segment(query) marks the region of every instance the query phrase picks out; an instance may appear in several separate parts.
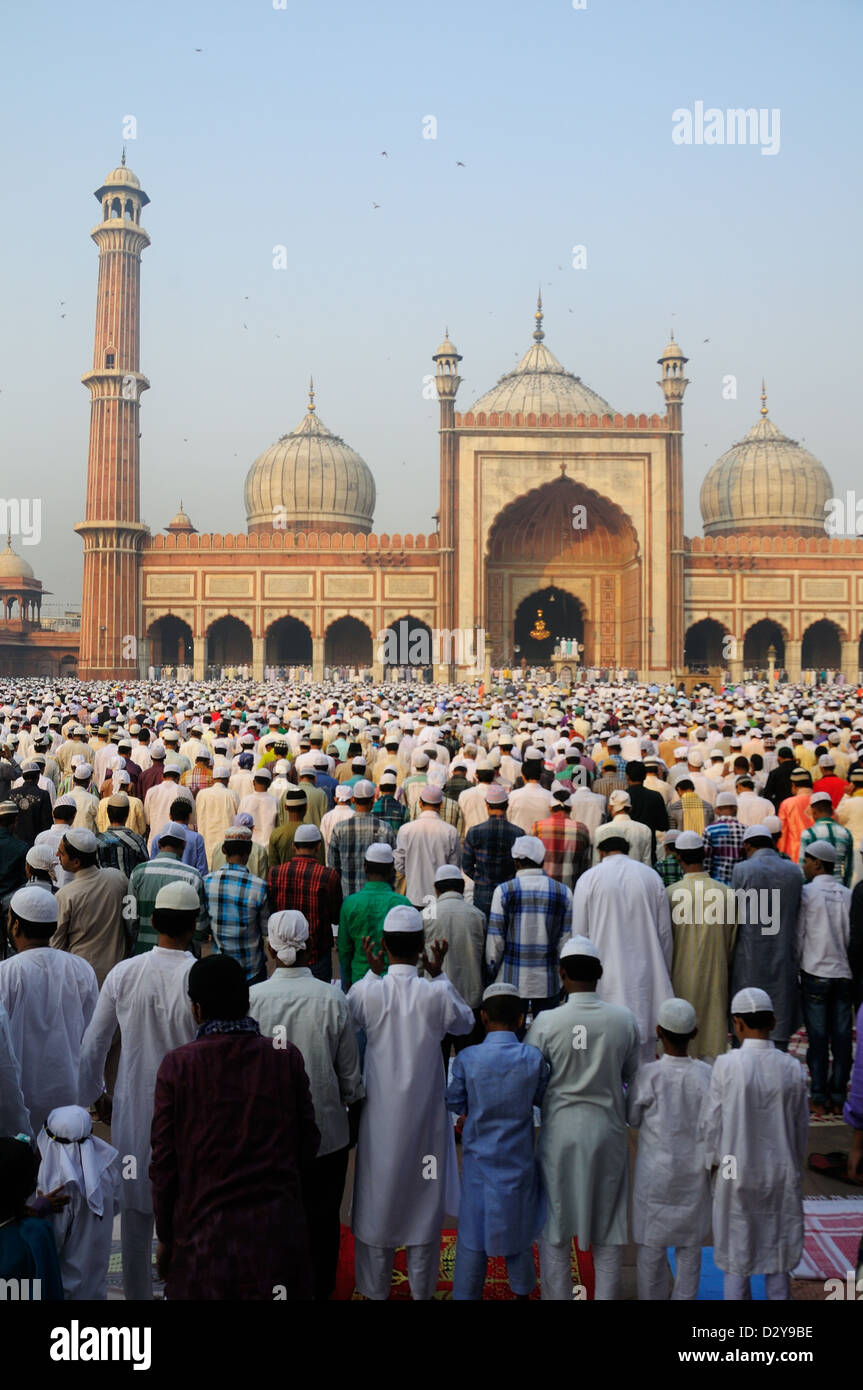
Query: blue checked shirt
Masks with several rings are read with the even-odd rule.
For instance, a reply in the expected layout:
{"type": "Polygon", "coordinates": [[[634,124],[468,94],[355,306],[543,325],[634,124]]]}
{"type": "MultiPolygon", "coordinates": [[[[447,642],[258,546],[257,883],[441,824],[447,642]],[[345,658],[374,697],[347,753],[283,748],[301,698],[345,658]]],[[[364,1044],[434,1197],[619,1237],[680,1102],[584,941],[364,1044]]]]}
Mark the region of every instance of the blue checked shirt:
{"type": "Polygon", "coordinates": [[[819,819],[802,833],[798,863],[802,871],[806,849],[815,839],[826,839],[836,848],[840,856],[836,863],[832,866],[833,875],[847,887],[851,886],[853,874],[854,846],[853,838],[849,830],[828,816],[819,819]]]}
{"type": "Polygon", "coordinates": [[[483,822],[470,828],[465,838],[462,861],[463,870],[474,882],[474,903],[488,918],[495,887],[515,877],[515,868],[511,852],[512,846],[521,833],[518,827],[509,822],[505,816],[493,816],[483,822]]]}
{"type": "Polygon", "coordinates": [[[558,967],[561,945],[572,933],[573,898],[569,888],[546,875],[540,867],[518,870],[515,878],[498,886],[493,894],[486,947],[486,963],[491,981],[515,984],[521,999],[544,999],[558,996],[561,988],[558,967]]]}
{"type": "Polygon", "coordinates": [[[331,837],[327,860],[328,867],[335,869],[341,876],[343,898],[347,897],[361,890],[366,882],[365,865],[365,852],[372,843],[386,843],[395,849],[395,836],[387,822],[370,813],[356,814],[336,824],[331,837]]]}
{"type": "Polygon", "coordinates": [[[251,874],[244,865],[227,865],[204,876],[204,890],[208,908],[215,953],[223,953],[236,959],[244,969],[247,980],[252,980],[265,968],[263,938],[269,914],[267,903],[267,885],[263,880],[251,874]]]}
{"type": "Polygon", "coordinates": [[[722,883],[731,885],[733,868],[743,857],[743,836],[745,827],[734,817],[722,817],[705,827],[703,834],[706,849],[704,865],[705,871],[712,877],[722,883]]]}

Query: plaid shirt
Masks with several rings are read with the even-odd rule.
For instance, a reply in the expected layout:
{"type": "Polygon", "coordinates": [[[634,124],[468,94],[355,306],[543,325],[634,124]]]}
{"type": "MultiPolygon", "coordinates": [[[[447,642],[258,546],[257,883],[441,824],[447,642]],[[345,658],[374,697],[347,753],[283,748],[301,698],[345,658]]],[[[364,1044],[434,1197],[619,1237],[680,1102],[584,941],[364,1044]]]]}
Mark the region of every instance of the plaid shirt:
{"type": "Polygon", "coordinates": [[[372,813],[387,823],[395,835],[408,818],[407,808],[394,796],[388,793],[379,797],[373,806],[372,813]]]}
{"type": "Polygon", "coordinates": [[[653,867],[660,877],[664,885],[668,887],[680,881],[683,875],[679,862],[675,855],[671,854],[662,859],[659,859],[653,867]]]}
{"type": "Polygon", "coordinates": [[[132,871],[140,864],[148,861],[150,857],[146,842],[141,836],[124,826],[116,825],[97,836],[97,855],[99,866],[119,869],[127,878],[131,878],[132,871]]]}
{"type": "Polygon", "coordinates": [[[802,832],[798,864],[802,871],[806,848],[817,839],[826,839],[836,848],[840,856],[832,870],[834,876],[847,887],[851,886],[854,864],[854,842],[850,831],[831,817],[822,817],[802,832]]]}
{"type": "Polygon", "coordinates": [[[201,789],[212,786],[214,781],[213,773],[208,765],[196,763],[192,768],[181,775],[180,784],[188,788],[195,798],[201,789]]]}
{"type": "Polygon", "coordinates": [[[704,866],[706,872],[721,883],[731,885],[733,868],[743,857],[743,837],[745,828],[734,816],[725,816],[718,819],[706,827],[703,836],[706,847],[704,866]]]}
{"type": "Polygon", "coordinates": [[[628,791],[625,776],[621,775],[614,776],[606,773],[594,780],[592,789],[595,794],[599,794],[605,796],[607,800],[613,790],[618,790],[628,791]]]}
{"type": "Polygon", "coordinates": [[[343,897],[347,897],[359,891],[366,881],[364,860],[366,851],[372,843],[386,843],[395,849],[395,835],[387,823],[373,814],[356,812],[352,817],[338,823],[333,831],[327,857],[327,865],[340,873],[343,897]]]}
{"type": "Polygon", "coordinates": [[[134,939],[133,955],[143,954],[157,944],[157,934],[153,927],[152,920],[156,897],[161,888],[172,882],[180,881],[190,883],[198,892],[200,907],[195,939],[199,941],[206,939],[208,927],[208,914],[202,874],[192,866],[183,863],[168,851],[161,851],[156,858],[139,865],[133,870],[129,883],[129,893],[135,903],[135,917],[131,928],[134,939]]]}
{"type": "Polygon", "coordinates": [[[573,897],[568,887],[551,878],[539,868],[518,870],[515,878],[496,887],[492,901],[486,947],[486,961],[492,981],[514,984],[522,999],[544,999],[558,996],[560,992],[558,963],[561,944],[572,932],[573,897]]]}
{"type": "Polygon", "coordinates": [[[263,938],[269,914],[267,906],[267,886],[263,880],[251,874],[246,866],[233,864],[207,874],[203,879],[215,954],[223,953],[237,960],[244,969],[247,980],[252,980],[264,970],[266,962],[263,938]]]}
{"type": "Polygon", "coordinates": [[[543,866],[545,872],[552,878],[572,888],[580,876],[590,865],[590,852],[591,844],[589,832],[583,823],[570,819],[568,813],[564,810],[552,813],[547,817],[534,823],[529,833],[541,839],[547,850],[543,866]]]}
{"type": "Polygon", "coordinates": [[[310,967],[329,958],[333,945],[333,927],[338,925],[343,898],[339,876],[334,870],[302,855],[269,870],[267,885],[271,913],[286,910],[299,910],[309,922],[309,938],[306,965],[310,967]]]}
{"type": "Polygon", "coordinates": [[[502,816],[493,816],[469,830],[465,839],[462,863],[464,873],[474,881],[474,905],[488,916],[494,891],[499,884],[515,877],[515,867],[512,857],[512,846],[521,833],[519,828],[502,816]]]}

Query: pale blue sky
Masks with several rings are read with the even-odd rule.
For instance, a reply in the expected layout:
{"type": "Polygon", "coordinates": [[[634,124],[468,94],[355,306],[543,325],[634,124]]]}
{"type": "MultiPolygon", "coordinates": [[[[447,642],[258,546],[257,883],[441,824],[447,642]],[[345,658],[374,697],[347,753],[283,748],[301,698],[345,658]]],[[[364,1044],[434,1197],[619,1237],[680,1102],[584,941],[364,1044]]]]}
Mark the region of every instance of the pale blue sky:
{"type": "Polygon", "coordinates": [[[182,497],[199,530],[243,530],[243,479],[254,458],[304,416],[308,375],[314,372],[320,418],[362,454],[377,479],[376,530],[431,530],[438,499],[437,403],[423,400],[423,379],[446,324],[464,359],[458,405],[464,411],[529,347],[537,283],[542,283],[548,345],[563,363],[622,411],[662,411],[656,362],[671,325],[690,359],[685,414],[686,533],[699,532],[698,489],[709,464],[757,420],[761,374],[766,375],[772,418],[825,462],[837,491],[859,485],[858,402],[861,237],[858,86],[862,10],[858,0],[592,1],[576,12],[570,0],[468,0],[452,7],[381,0],[372,5],[222,0],[112,7],[7,0],[0,30],[6,62],[0,99],[5,197],[0,404],[4,494],[43,497],[43,542],[21,549],[58,601],[80,601],[81,544],[70,525],[83,517],[89,402],[79,377],[90,367],[98,252],[88,236],[100,213],[92,192],[119,159],[125,115],[139,124],[126,156],[152,200],[143,220],[153,240],[143,257],[142,369],[152,384],[142,403],[142,514],[153,530],[164,528],[182,497]],[[753,148],[672,144],[672,112],[702,99],[706,106],[780,108],[781,149],[773,158],[753,148]],[[272,246],[288,246],[288,270],[272,270],[272,246]],[[722,400],[722,376],[737,375],[738,400],[722,400]],[[587,246],[587,270],[571,269],[573,244],[587,246]],[[437,140],[421,138],[425,115],[437,117],[437,140]]]}

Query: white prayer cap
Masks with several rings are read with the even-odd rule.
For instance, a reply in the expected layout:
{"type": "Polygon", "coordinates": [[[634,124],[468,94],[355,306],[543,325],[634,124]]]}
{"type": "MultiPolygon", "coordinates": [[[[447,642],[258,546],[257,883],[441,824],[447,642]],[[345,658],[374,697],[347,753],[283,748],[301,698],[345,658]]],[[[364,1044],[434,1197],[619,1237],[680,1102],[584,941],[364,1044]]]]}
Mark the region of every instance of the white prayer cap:
{"type": "Polygon", "coordinates": [[[488,985],[481,996],[483,1002],[495,997],[505,996],[519,998],[519,992],[515,985],[504,982],[488,985]]]}
{"type": "Polygon", "coordinates": [[[18,889],[12,896],[9,905],[15,916],[25,921],[32,922],[49,923],[58,921],[58,908],[57,899],[43,887],[32,886],[18,889]]]}
{"type": "Polygon", "coordinates": [[[43,871],[48,872],[58,863],[57,855],[46,844],[34,845],[27,851],[26,861],[32,868],[43,871]]]}
{"type": "Polygon", "coordinates": [[[675,846],[681,832],[676,829],[670,829],[663,834],[663,846],[675,846]]]}
{"type": "Polygon", "coordinates": [[[732,1015],[738,1015],[774,1011],[774,1007],[770,996],[761,988],[749,987],[740,990],[735,994],[731,1002],[730,1011],[732,1015]]]}
{"type": "Polygon", "coordinates": [[[150,745],[149,750],[151,757],[156,759],[160,759],[166,757],[166,746],[162,740],[157,739],[150,745]]]}
{"type": "Polygon", "coordinates": [[[823,862],[831,864],[837,863],[839,859],[839,852],[828,840],[816,839],[804,847],[804,856],[810,856],[823,862]]]}
{"type": "Polygon", "coordinates": [[[83,827],[79,827],[66,830],[64,837],[68,844],[74,849],[84,853],[94,853],[97,848],[97,840],[93,832],[83,827]]]}
{"type": "Polygon", "coordinates": [[[676,845],[677,850],[690,851],[704,849],[704,841],[700,834],[692,831],[683,831],[678,834],[676,845]]]}
{"type": "Polygon", "coordinates": [[[674,1034],[685,1035],[692,1033],[696,1026],[696,1012],[692,1004],[681,998],[669,998],[662,1003],[658,1012],[658,1022],[660,1027],[674,1034]]]}
{"type": "Polygon", "coordinates": [[[374,799],[376,792],[374,784],[370,781],[366,779],[361,779],[354,784],[352,789],[354,798],[362,800],[369,800],[374,799]]]}
{"type": "Polygon", "coordinates": [[[499,806],[508,803],[508,793],[505,787],[493,783],[488,785],[485,795],[486,804],[499,806]]]}
{"type": "Polygon", "coordinates": [[[214,767],[213,772],[214,778],[221,780],[228,780],[232,774],[232,768],[229,762],[218,762],[214,767]]]}
{"type": "Polygon", "coordinates": [[[88,780],[92,777],[93,771],[92,765],[86,762],[76,764],[73,775],[75,780],[88,780]]]}
{"type": "Polygon", "coordinates": [[[404,934],[422,932],[424,929],[421,915],[416,909],[408,905],[397,905],[388,912],[383,923],[383,932],[389,934],[404,934]]]}
{"type": "Polygon", "coordinates": [[[521,859],[527,859],[537,865],[542,865],[546,852],[545,846],[540,838],[533,836],[520,836],[513,843],[511,852],[514,860],[521,859]]]}
{"type": "Polygon", "coordinates": [[[394,863],[394,856],[392,846],[382,842],[376,842],[369,845],[365,853],[365,862],[370,864],[391,865],[394,863]]]}
{"type": "Polygon", "coordinates": [[[718,792],[716,799],[716,807],[719,808],[724,806],[734,808],[736,808],[738,804],[737,798],[733,792],[718,792]]]}
{"type": "Polygon", "coordinates": [[[814,790],[810,797],[810,805],[817,802],[833,802],[829,792],[814,790]]]}
{"type": "Polygon", "coordinates": [[[65,794],[57,798],[54,804],[54,810],[58,807],[73,807],[77,810],[77,803],[74,797],[68,794],[65,794]]]}
{"type": "Polygon", "coordinates": [[[542,761],[544,754],[535,746],[530,746],[525,748],[523,754],[523,761],[527,761],[531,760],[536,761],[542,761]]]}
{"type": "Polygon", "coordinates": [[[609,799],[609,805],[616,807],[626,807],[631,806],[631,799],[629,794],[621,789],[618,789],[611,792],[609,799]]]}
{"type": "Polygon", "coordinates": [[[160,842],[166,838],[180,841],[185,844],[187,837],[187,827],[178,822],[168,822],[159,833],[160,842]]]}
{"type": "Polygon", "coordinates": [[[584,935],[572,935],[565,943],[560,953],[560,959],[571,956],[582,956],[600,960],[600,954],[594,942],[584,935]]]}
{"type": "Polygon", "coordinates": [[[273,765],[273,770],[277,776],[286,776],[289,770],[289,765],[286,759],[277,759],[273,765]]]}
{"type": "Polygon", "coordinates": [[[349,802],[353,796],[353,788],[344,784],[339,784],[335,791],[335,801],[343,803],[349,802]]]}
{"type": "Polygon", "coordinates": [[[318,843],[322,838],[321,832],[317,826],[313,824],[301,824],[295,833],[294,840],[294,845],[309,845],[318,843]]]}
{"type": "Polygon", "coordinates": [[[426,768],[429,763],[429,757],[424,753],[415,753],[413,757],[413,763],[415,767],[421,770],[426,768]]]}
{"type": "Polygon", "coordinates": [[[271,914],[267,924],[267,933],[269,944],[281,962],[289,966],[293,964],[298,953],[304,949],[309,937],[309,923],[305,916],[297,910],[286,910],[271,914]]]}
{"type": "Polygon", "coordinates": [[[352,767],[359,767],[366,768],[366,759],[360,754],[351,757],[351,763],[352,767]]]}
{"type": "Polygon", "coordinates": [[[829,754],[825,754],[818,758],[819,767],[835,767],[835,759],[829,754]]]}
{"type": "Polygon", "coordinates": [[[183,911],[188,912],[200,910],[200,903],[197,891],[192,884],[186,881],[174,880],[160,889],[156,897],[154,907],[160,910],[183,911]]]}
{"type": "Polygon", "coordinates": [[[22,764],[21,769],[22,774],[28,773],[39,772],[40,768],[38,763],[29,759],[22,764]]]}
{"type": "Polygon", "coordinates": [[[697,749],[691,749],[688,753],[688,761],[691,766],[695,767],[699,767],[703,765],[703,754],[697,749]]]}
{"type": "Polygon", "coordinates": [[[421,788],[419,800],[427,805],[438,805],[442,803],[443,798],[443,794],[440,787],[432,784],[427,784],[421,788]]]}
{"type": "Polygon", "coordinates": [[[772,838],[770,830],[763,824],[748,826],[744,831],[743,837],[743,841],[747,842],[757,838],[772,838]]]}
{"type": "Polygon", "coordinates": [[[250,843],[252,839],[252,830],[251,826],[235,821],[234,824],[226,829],[222,837],[223,843],[238,842],[242,844],[250,843]]]}
{"type": "Polygon", "coordinates": [[[263,780],[269,783],[272,779],[272,774],[268,766],[261,766],[253,770],[253,780],[263,780]]]}
{"type": "Polygon", "coordinates": [[[674,749],[673,751],[675,759],[682,759],[687,757],[688,753],[688,749],[684,746],[681,746],[674,749]]]}
{"type": "Polygon", "coordinates": [[[781,820],[777,815],[765,817],[764,824],[772,836],[781,832],[782,828],[781,820]]]}
{"type": "Polygon", "coordinates": [[[463,882],[463,877],[461,869],[457,866],[448,864],[444,864],[437,868],[434,875],[434,884],[439,885],[448,882],[463,882]]]}

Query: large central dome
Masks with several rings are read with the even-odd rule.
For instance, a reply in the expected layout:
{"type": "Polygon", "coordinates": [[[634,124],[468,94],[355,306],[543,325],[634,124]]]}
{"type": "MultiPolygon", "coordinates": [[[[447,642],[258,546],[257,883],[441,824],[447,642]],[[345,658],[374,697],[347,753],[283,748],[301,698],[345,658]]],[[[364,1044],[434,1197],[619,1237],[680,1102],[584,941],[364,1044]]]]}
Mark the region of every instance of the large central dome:
{"type": "Polygon", "coordinates": [[[504,376],[470,408],[476,416],[478,412],[554,414],[580,413],[602,415],[615,413],[610,404],[575,376],[566,370],[545,345],[542,327],[542,306],[540,297],[535,317],[537,326],[533,334],[534,341],[515,369],[504,376]]]}
{"type": "Polygon", "coordinates": [[[286,528],[301,531],[369,533],[372,528],[376,491],[373,475],[360,455],[326,427],[316,414],[313,392],[310,388],[310,400],[306,416],[292,432],[283,436],[255,460],[247,476],[244,493],[248,530],[252,533],[286,528]]]}

